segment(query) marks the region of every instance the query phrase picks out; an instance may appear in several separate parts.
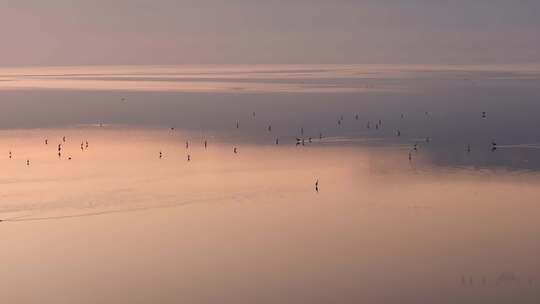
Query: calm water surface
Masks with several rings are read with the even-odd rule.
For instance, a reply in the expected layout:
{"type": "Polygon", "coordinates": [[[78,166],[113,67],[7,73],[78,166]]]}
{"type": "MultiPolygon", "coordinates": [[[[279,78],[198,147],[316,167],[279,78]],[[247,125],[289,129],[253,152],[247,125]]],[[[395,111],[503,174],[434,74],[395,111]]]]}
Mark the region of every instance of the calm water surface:
{"type": "Polygon", "coordinates": [[[287,67],[179,68],[124,68],[120,69],[60,68],[39,71],[3,70],[0,94],[3,106],[0,136],[0,258],[3,268],[0,289],[4,301],[23,303],[151,303],[537,303],[540,299],[540,221],[540,185],[537,118],[539,85],[534,68],[511,67],[439,68],[402,67],[287,67]],[[205,88],[200,92],[190,90],[192,81],[205,88]],[[305,145],[296,145],[296,137],[305,137],[305,145]],[[492,153],[491,142],[495,140],[499,148],[492,153]],[[62,143],[62,155],[58,156],[57,146],[62,143]],[[317,178],[321,189],[314,191],[317,178]],[[220,84],[209,89],[209,82],[220,84]]]}

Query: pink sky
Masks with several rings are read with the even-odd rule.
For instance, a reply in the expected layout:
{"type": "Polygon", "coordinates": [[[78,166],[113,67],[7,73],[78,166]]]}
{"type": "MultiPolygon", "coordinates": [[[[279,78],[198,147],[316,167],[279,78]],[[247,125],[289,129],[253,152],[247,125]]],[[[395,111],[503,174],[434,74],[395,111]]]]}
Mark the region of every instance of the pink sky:
{"type": "Polygon", "coordinates": [[[0,23],[1,33],[0,66],[43,65],[132,64],[185,64],[322,63],[409,63],[464,64],[521,63],[540,62],[540,2],[531,0],[511,1],[494,0],[450,1],[407,0],[403,1],[347,0],[332,1],[308,0],[285,1],[209,0],[109,1],[27,0],[21,1],[3,0],[0,5],[0,23]]]}

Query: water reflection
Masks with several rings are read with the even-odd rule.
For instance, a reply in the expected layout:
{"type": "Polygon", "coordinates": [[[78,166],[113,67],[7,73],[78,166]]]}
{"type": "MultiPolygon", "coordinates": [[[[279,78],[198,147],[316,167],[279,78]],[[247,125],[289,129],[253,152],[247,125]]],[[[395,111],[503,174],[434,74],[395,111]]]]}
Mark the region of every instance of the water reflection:
{"type": "Polygon", "coordinates": [[[410,66],[388,65],[341,65],[277,66],[98,67],[24,68],[0,70],[0,99],[3,107],[0,116],[0,128],[7,129],[64,127],[73,125],[124,124],[142,127],[158,127],[227,134],[226,138],[261,144],[294,142],[295,138],[316,139],[323,135],[328,146],[331,137],[341,145],[364,142],[402,145],[410,150],[417,144],[418,153],[429,154],[432,163],[442,166],[471,166],[479,168],[505,168],[537,171],[540,167],[540,156],[537,152],[538,143],[537,118],[540,114],[539,99],[540,75],[538,66],[410,66]],[[498,144],[495,153],[491,152],[493,140],[498,144]]]}
{"type": "Polygon", "coordinates": [[[96,125],[65,129],[8,130],[1,132],[0,146],[13,152],[13,158],[0,158],[2,191],[0,208],[2,249],[0,259],[4,265],[0,288],[6,301],[20,299],[17,292],[35,286],[23,299],[32,302],[46,295],[58,303],[93,302],[98,298],[121,302],[145,301],[203,303],[210,302],[261,303],[283,302],[324,303],[333,300],[343,303],[371,302],[400,303],[432,302],[441,299],[480,303],[506,303],[518,295],[521,303],[535,303],[539,299],[537,258],[540,250],[537,240],[540,186],[540,176],[530,172],[434,166],[432,156],[420,152],[409,162],[406,148],[400,145],[341,145],[339,140],[296,146],[291,142],[278,145],[253,144],[218,133],[96,125]],[[57,144],[62,144],[62,157],[57,156],[57,144]],[[318,194],[313,188],[317,178],[320,182],[318,194]],[[68,291],[51,294],[59,286],[68,291]],[[80,144],[87,141],[88,148],[80,149],[80,144]],[[232,147],[237,145],[239,152],[234,155],[232,147]]]}

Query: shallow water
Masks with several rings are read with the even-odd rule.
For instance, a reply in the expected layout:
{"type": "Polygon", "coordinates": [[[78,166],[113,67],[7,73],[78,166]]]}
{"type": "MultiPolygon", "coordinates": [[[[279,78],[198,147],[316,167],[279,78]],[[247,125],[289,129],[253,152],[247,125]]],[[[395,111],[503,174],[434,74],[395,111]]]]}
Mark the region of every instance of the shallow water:
{"type": "Polygon", "coordinates": [[[535,173],[467,168],[439,168],[419,151],[410,162],[400,146],[328,146],[323,143],[313,143],[309,146],[232,144],[216,137],[170,130],[89,126],[69,129],[3,131],[1,145],[10,145],[14,158],[1,160],[2,201],[0,234],[3,246],[0,257],[5,263],[2,290],[5,299],[35,301],[44,295],[57,302],[136,301],[241,302],[346,302],[369,301],[392,303],[435,301],[450,303],[456,300],[503,304],[518,297],[522,303],[538,301],[538,229],[540,176],[535,173]],[[498,276],[510,271],[521,279],[520,285],[512,281],[497,284],[498,276]],[[64,137],[62,155],[59,159],[55,150],[64,137]],[[314,190],[315,179],[320,179],[320,193],[314,190]],[[80,143],[87,140],[90,147],[80,150],[80,143]],[[203,138],[210,144],[204,149],[203,138]]]}
{"type": "Polygon", "coordinates": [[[538,125],[540,92],[540,67],[535,65],[469,66],[316,65],[308,66],[256,66],[103,67],[19,68],[0,70],[0,97],[2,105],[0,129],[38,128],[59,128],[85,124],[132,125],[142,127],[159,127],[201,132],[225,133],[224,138],[239,137],[253,143],[272,143],[276,137],[289,142],[300,136],[301,127],[305,130],[304,137],[338,137],[352,142],[369,139],[411,146],[419,142],[430,153],[433,160],[442,166],[502,167],[523,170],[540,170],[538,125]],[[499,144],[498,153],[490,153],[493,140],[499,144]],[[374,129],[377,121],[383,122],[379,129],[374,129]],[[423,144],[429,136],[433,145],[423,144]],[[473,153],[464,153],[470,144],[473,153]],[[273,133],[265,132],[271,124],[273,133]],[[401,137],[395,137],[398,129],[401,137]],[[238,121],[240,128],[235,130],[238,121]]]}
{"type": "MultiPolygon", "coordinates": [[[[0,259],[4,275],[0,281],[1,298],[6,302],[106,303],[255,303],[537,303],[540,298],[540,245],[538,241],[540,182],[536,121],[538,88],[536,80],[522,81],[523,72],[494,70],[481,73],[514,75],[500,86],[493,76],[476,86],[425,80],[416,73],[392,73],[406,90],[338,92],[238,93],[209,91],[204,93],[122,90],[10,88],[0,91],[4,107],[0,140],[0,259]],[[491,152],[491,140],[498,140],[498,150],[491,152]],[[304,128],[304,145],[295,143],[304,128]],[[379,119],[383,120],[380,129],[372,129],[379,119]],[[466,152],[466,144],[471,142],[472,152],[466,152]],[[483,109],[489,114],[484,120],[480,114],[483,109]],[[319,179],[319,192],[315,191],[315,180],[319,179]],[[335,124],[344,115],[341,125],[335,124]]],[[[244,76],[251,79],[285,77],[282,66],[244,76]]],[[[218,73],[223,79],[247,71],[241,70],[204,70],[204,77],[218,73]]],[[[435,69],[435,75],[459,79],[462,73],[478,72],[435,69]]],[[[328,67],[295,69],[300,74],[327,73],[328,67]]]]}

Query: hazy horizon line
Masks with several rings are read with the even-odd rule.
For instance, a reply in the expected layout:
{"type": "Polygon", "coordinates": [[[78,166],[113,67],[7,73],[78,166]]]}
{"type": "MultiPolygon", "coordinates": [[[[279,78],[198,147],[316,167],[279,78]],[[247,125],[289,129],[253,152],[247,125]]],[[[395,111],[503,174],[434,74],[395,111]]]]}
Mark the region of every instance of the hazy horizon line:
{"type": "Polygon", "coordinates": [[[187,66],[265,66],[472,66],[535,66],[540,65],[540,61],[534,62],[523,62],[489,63],[485,62],[469,63],[441,63],[419,62],[409,62],[405,63],[395,62],[383,62],[361,63],[356,62],[344,63],[318,63],[314,62],[308,63],[297,62],[293,63],[268,63],[264,62],[256,63],[134,63],[130,64],[122,63],[117,64],[113,63],[107,63],[71,64],[39,64],[17,65],[0,65],[0,69],[7,68],[36,68],[59,67],[131,67],[135,66],[150,67],[164,67],[187,66]]]}

